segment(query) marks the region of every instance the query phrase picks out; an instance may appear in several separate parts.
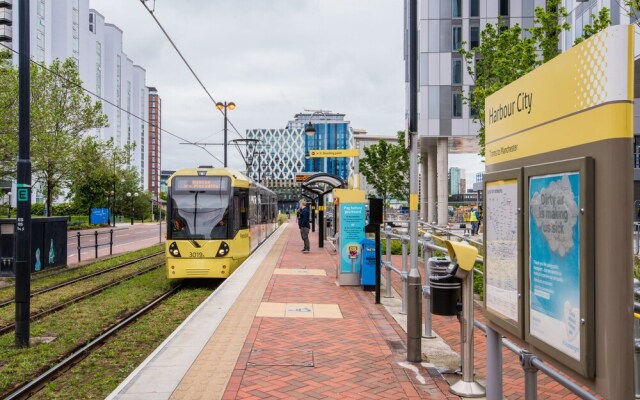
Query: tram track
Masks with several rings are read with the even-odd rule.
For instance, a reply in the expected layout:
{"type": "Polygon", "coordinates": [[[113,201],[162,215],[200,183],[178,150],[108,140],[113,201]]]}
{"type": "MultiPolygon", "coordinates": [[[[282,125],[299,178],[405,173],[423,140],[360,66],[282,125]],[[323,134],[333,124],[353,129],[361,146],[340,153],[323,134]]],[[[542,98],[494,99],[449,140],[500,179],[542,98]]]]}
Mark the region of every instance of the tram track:
{"type": "MultiPolygon", "coordinates": [[[[46,309],[31,314],[30,321],[35,321],[85,299],[96,295],[112,287],[116,286],[136,277],[152,271],[165,265],[164,262],[162,262],[132,273],[121,278],[107,283],[91,290],[70,298],[60,303],[54,305],[46,309]]],[[[15,323],[0,326],[0,335],[15,330],[15,323]]]]}
{"type": "MultiPolygon", "coordinates": [[[[50,286],[35,290],[31,292],[30,297],[43,294],[55,290],[98,276],[123,268],[124,268],[160,255],[164,254],[164,251],[159,251],[154,253],[131,260],[97,271],[50,286]]],[[[66,269],[44,276],[40,276],[36,279],[32,279],[31,282],[40,280],[72,271],[76,272],[83,268],[91,266],[91,263],[89,265],[72,270],[66,269]]],[[[15,299],[7,299],[3,300],[0,300],[0,308],[5,307],[15,302],[15,299]]],[[[16,287],[15,285],[11,285],[1,289],[0,293],[16,287]]]]}
{"type": "Polygon", "coordinates": [[[178,292],[182,287],[182,285],[177,285],[131,313],[125,318],[106,329],[106,331],[84,345],[77,348],[72,351],[61,361],[27,383],[7,393],[3,394],[5,400],[25,399],[30,397],[41,389],[49,382],[55,379],[75,365],[90,354],[93,350],[101,345],[114,335],[142,316],[148,313],[158,305],[178,292]]]}

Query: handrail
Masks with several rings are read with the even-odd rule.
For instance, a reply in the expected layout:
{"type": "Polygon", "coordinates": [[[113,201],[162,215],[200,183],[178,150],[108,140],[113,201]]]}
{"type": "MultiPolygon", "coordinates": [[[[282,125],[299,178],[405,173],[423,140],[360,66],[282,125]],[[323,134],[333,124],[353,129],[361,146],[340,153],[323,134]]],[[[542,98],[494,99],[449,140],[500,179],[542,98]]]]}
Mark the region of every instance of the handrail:
{"type": "MultiPolygon", "coordinates": [[[[529,363],[566,388],[583,399],[596,400],[597,398],[578,385],[571,381],[554,369],[545,364],[540,358],[517,346],[504,337],[501,338],[502,344],[522,359],[527,358],[529,363]]],[[[487,334],[487,326],[476,320],[474,320],[474,325],[487,334]]]]}
{"type": "MultiPolygon", "coordinates": [[[[596,397],[546,364],[537,356],[515,345],[508,340],[502,337],[501,342],[507,348],[520,357],[521,363],[526,375],[532,372],[534,376],[538,369],[573,393],[584,399],[593,400],[598,399],[596,397]]],[[[401,271],[394,266],[390,258],[390,244],[392,239],[401,240],[403,248],[403,269],[406,267],[404,258],[406,257],[406,245],[409,240],[409,236],[396,234],[386,230],[381,232],[385,237],[387,244],[387,260],[381,263],[387,271],[387,297],[390,297],[390,272],[394,271],[402,277],[405,271],[401,271]]],[[[425,257],[425,271],[427,270],[426,255],[426,250],[432,251],[438,251],[448,254],[448,249],[433,244],[431,237],[424,240],[419,240],[418,243],[422,246],[425,257]]],[[[428,338],[432,335],[431,330],[431,311],[425,307],[425,332],[428,338]]],[[[427,278],[425,287],[423,285],[423,297],[425,297],[425,302],[430,301],[431,293],[427,278]]],[[[487,334],[487,326],[474,319],[474,325],[487,334]]],[[[527,385],[537,385],[537,379],[529,380],[525,379],[525,392],[527,389],[527,385]]],[[[403,305],[403,313],[407,314],[405,310],[406,293],[403,293],[402,299],[403,305]]],[[[640,313],[640,303],[635,301],[634,308],[637,313],[640,313]]],[[[474,272],[484,275],[484,272],[474,267],[474,272]]],[[[478,257],[475,261],[480,264],[484,263],[482,258],[478,257]]],[[[636,349],[640,350],[640,343],[635,345],[636,349]]],[[[637,289],[638,294],[640,294],[640,289],[637,289]]],[[[475,242],[476,244],[481,245],[481,243],[475,242]]],[[[455,234],[451,236],[461,236],[455,234]]],[[[409,289],[405,288],[405,292],[409,289]]],[[[444,229],[435,227],[442,230],[444,229]]]]}

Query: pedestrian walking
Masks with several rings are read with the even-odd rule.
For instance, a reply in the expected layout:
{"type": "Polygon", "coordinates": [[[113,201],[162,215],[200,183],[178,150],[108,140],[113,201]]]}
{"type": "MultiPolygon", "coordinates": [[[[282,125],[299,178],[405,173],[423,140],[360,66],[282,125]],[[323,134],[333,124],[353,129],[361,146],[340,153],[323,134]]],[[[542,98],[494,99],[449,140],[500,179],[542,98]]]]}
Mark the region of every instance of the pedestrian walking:
{"type": "Polygon", "coordinates": [[[479,226],[479,218],[477,210],[473,207],[472,206],[471,211],[469,216],[469,220],[471,223],[472,228],[471,229],[471,236],[476,235],[478,234],[479,226]]]}
{"type": "Polygon", "coordinates": [[[305,253],[309,253],[310,249],[309,237],[310,223],[310,217],[309,210],[306,205],[306,201],[304,199],[300,201],[300,205],[299,212],[298,223],[300,230],[301,235],[304,245],[302,252],[305,253]]]}

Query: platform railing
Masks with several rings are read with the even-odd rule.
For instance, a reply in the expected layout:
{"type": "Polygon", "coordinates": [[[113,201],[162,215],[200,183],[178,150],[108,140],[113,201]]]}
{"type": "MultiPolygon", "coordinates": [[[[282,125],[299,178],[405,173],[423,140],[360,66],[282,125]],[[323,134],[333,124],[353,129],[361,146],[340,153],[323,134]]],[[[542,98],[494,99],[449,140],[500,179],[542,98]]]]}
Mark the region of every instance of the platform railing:
{"type": "MultiPolygon", "coordinates": [[[[593,395],[545,363],[534,354],[515,345],[496,331],[474,319],[474,325],[487,334],[487,364],[491,364],[491,368],[487,367],[487,398],[502,398],[502,344],[518,356],[525,376],[525,399],[530,400],[537,399],[537,374],[539,370],[582,399],[594,400],[598,398],[593,395]]],[[[406,314],[409,290],[408,285],[408,258],[407,245],[410,239],[408,235],[400,235],[389,230],[385,230],[381,232],[386,242],[386,260],[382,262],[382,266],[385,270],[386,288],[385,297],[392,298],[391,272],[398,274],[403,282],[402,305],[402,314],[406,314]],[[402,241],[402,266],[400,270],[393,265],[391,257],[391,247],[393,239],[402,241]]],[[[425,285],[423,285],[423,297],[425,321],[423,335],[428,338],[434,336],[432,329],[432,316],[430,308],[431,292],[428,278],[430,273],[428,259],[434,256],[436,251],[448,255],[447,248],[435,245],[431,235],[426,235],[417,241],[422,250],[424,261],[425,285]]],[[[640,325],[636,325],[635,335],[636,357],[636,395],[640,387],[640,378],[638,374],[640,370],[640,342],[638,338],[640,334],[640,325]]],[[[449,237],[461,236],[440,227],[429,226],[430,229],[436,229],[450,235],[449,237]]],[[[640,317],[640,303],[635,302],[635,306],[637,317],[640,317]]],[[[476,263],[483,264],[483,258],[477,257],[476,263]]],[[[473,271],[483,275],[482,271],[474,267],[473,271]]],[[[475,242],[478,246],[483,244],[475,242]]],[[[640,292],[640,287],[635,291],[640,292]]]]}

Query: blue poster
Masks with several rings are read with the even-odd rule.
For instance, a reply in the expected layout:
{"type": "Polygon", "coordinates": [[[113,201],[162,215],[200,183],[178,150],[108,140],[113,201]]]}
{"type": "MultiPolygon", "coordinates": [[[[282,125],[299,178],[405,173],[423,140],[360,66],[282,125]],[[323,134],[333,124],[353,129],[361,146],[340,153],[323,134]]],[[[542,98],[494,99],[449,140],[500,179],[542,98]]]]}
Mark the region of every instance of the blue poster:
{"type": "Polygon", "coordinates": [[[340,242],[341,250],[340,263],[341,273],[360,273],[361,242],[364,238],[365,214],[365,204],[361,203],[345,203],[340,205],[340,242]]]}
{"type": "Polygon", "coordinates": [[[529,284],[530,312],[530,334],[580,362],[580,206],[580,176],[578,172],[571,172],[529,178],[529,284]]]}

